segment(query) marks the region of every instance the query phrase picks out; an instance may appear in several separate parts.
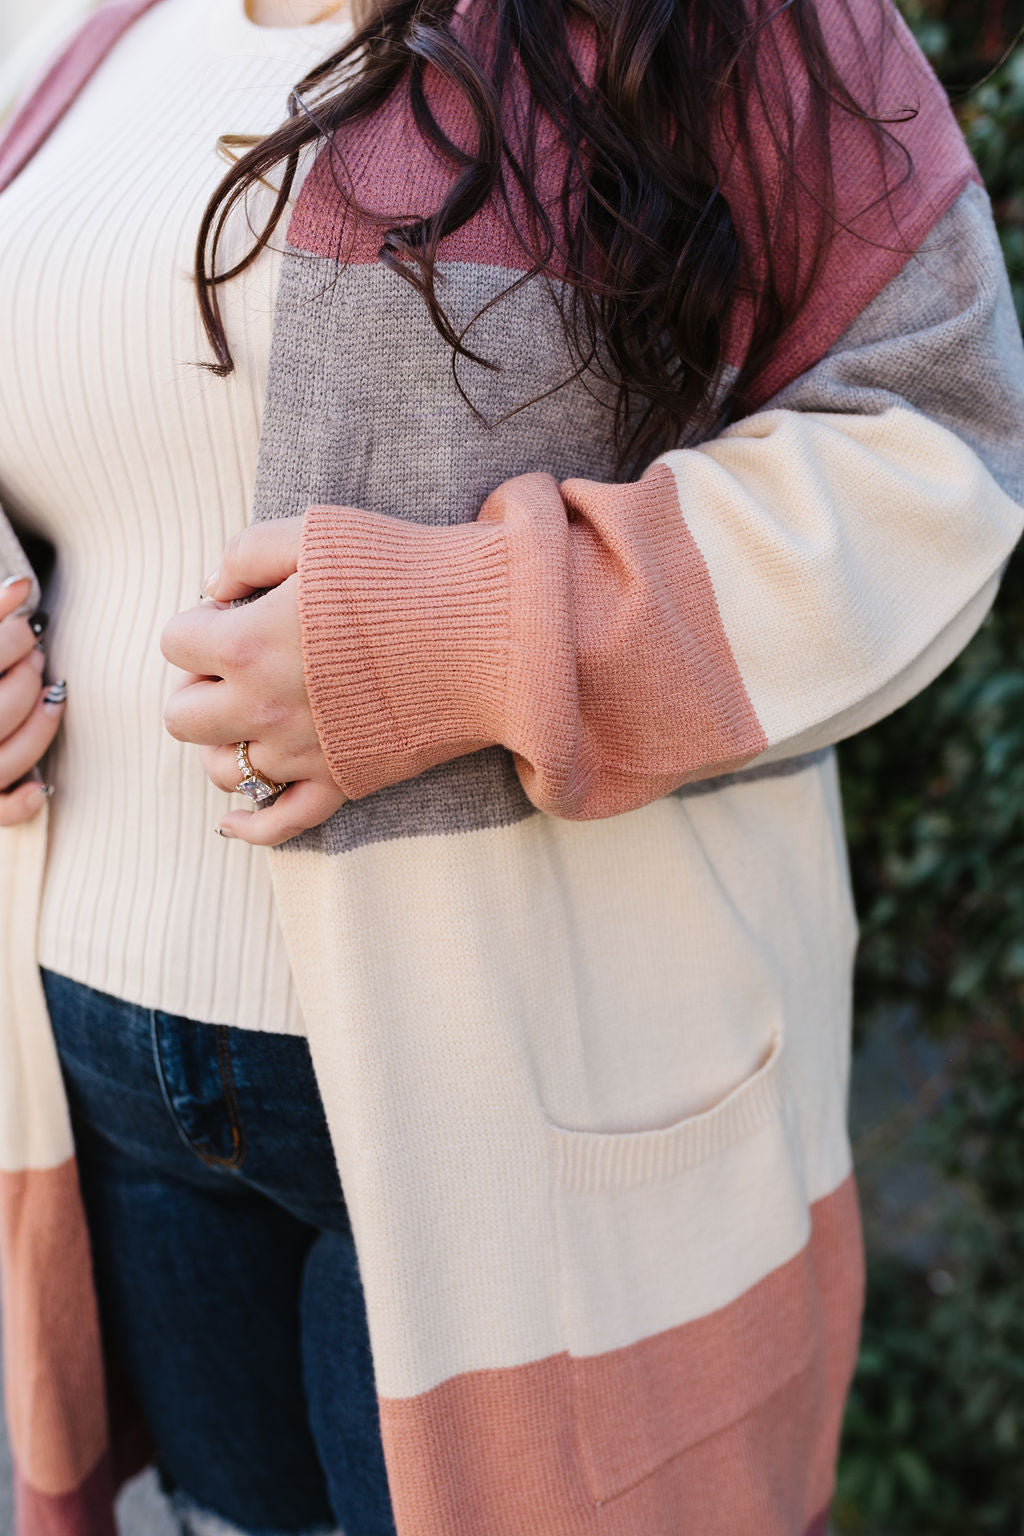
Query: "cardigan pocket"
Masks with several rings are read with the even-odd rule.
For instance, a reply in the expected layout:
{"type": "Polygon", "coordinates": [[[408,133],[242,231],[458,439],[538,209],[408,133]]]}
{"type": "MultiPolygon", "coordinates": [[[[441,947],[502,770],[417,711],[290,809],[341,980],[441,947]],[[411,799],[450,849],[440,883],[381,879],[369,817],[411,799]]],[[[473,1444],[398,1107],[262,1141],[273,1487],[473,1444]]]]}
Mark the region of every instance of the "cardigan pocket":
{"type": "Polygon", "coordinates": [[[738,1421],[811,1363],[820,1326],[814,1277],[807,1257],[810,1217],[794,1110],[786,1094],[783,1039],[778,1034],[758,1069],[710,1109],[661,1129],[619,1134],[576,1131],[549,1123],[562,1310],[575,1438],[583,1480],[594,1503],[602,1504],[633,1487],[673,1458],[738,1421]]]}

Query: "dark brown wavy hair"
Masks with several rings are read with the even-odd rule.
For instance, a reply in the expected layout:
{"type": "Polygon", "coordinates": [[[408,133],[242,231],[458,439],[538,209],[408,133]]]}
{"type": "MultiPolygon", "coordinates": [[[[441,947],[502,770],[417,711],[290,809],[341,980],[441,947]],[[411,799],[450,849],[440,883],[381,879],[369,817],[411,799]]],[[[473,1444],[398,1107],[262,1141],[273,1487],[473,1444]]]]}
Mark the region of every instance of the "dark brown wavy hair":
{"type": "MultiPolygon", "coordinates": [[[[879,197],[910,172],[909,160],[886,125],[909,114],[886,118],[873,102],[856,100],[834,64],[814,0],[473,0],[463,16],[453,0],[369,0],[349,40],[295,86],[283,125],[245,150],[218,186],[203,216],[196,252],[196,283],[202,318],[219,374],[233,367],[217,290],[246,267],[270,241],[288,205],[301,151],[376,111],[393,92],[407,90],[417,131],[451,166],[451,181],[441,203],[401,222],[382,223],[379,258],[417,290],[451,352],[457,382],[460,356],[497,368],[499,361],[476,356],[440,301],[435,268],[439,244],[494,197],[501,199],[533,273],[552,273],[576,372],[595,369],[611,382],[621,470],[642,464],[705,423],[721,369],[724,331],[732,303],[744,289],[754,304],[755,323],[748,377],[790,323],[815,274],[835,220],[831,149],[836,113],[864,135],[864,151],[877,157],[879,197]],[[242,260],[221,271],[217,252],[229,216],[256,183],[269,181],[278,189],[269,216],[242,260]],[[737,153],[759,167],[745,251],[722,188],[722,160],[737,153]],[[428,84],[434,70],[466,100],[475,133],[470,147],[452,142],[430,108],[428,84]],[[557,216],[538,197],[533,154],[540,125],[562,145],[564,170],[557,216]],[[787,209],[783,238],[778,209],[787,209]]],[[[863,39],[870,30],[856,23],[887,0],[835,0],[851,36],[863,39]]],[[[351,198],[339,152],[338,196],[351,198]]],[[[888,24],[884,15],[872,34],[885,40],[888,24]]]]}

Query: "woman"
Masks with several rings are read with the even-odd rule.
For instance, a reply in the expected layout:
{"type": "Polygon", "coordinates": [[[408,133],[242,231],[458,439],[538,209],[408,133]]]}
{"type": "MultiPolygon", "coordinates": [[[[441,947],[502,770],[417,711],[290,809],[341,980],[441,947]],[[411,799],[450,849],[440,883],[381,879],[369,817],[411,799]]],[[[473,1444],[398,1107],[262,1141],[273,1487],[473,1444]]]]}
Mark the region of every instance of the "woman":
{"type": "MultiPolygon", "coordinates": [[[[854,937],[832,744],[899,705],[949,662],[983,620],[1024,518],[1024,358],[987,202],[937,83],[893,12],[872,0],[796,0],[787,7],[583,0],[387,0],[347,21],[279,0],[123,0],[98,12],[13,121],[0,157],[0,486],[20,533],[57,556],[46,585],[49,663],[68,687],[67,717],[40,676],[36,582],[13,580],[0,597],[0,815],[5,823],[2,1168],[8,1403],[23,1531],[105,1531],[139,1404],[183,1529],[429,1536],[796,1536],[823,1532],[858,1325],[862,1262],[844,1121],[854,937]],[[50,744],[47,793],[25,776],[50,744]],[[237,158],[218,186],[215,143],[237,158]],[[256,809],[222,811],[237,787],[256,809]]],[[[27,571],[11,528],[0,525],[8,575],[27,571]]]]}

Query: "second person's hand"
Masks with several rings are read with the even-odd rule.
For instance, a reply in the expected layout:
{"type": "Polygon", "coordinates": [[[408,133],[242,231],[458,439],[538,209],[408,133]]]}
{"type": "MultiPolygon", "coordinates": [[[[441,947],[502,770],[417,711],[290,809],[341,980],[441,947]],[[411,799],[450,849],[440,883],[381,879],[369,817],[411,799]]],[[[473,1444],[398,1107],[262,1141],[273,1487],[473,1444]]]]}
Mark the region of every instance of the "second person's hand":
{"type": "Polygon", "coordinates": [[[35,816],[44,804],[49,788],[37,779],[18,783],[40,761],[56,735],[64,713],[63,686],[48,687],[42,680],[45,658],[28,619],[16,613],[28,597],[32,581],[27,577],[0,586],[0,827],[14,826],[35,816]]]}

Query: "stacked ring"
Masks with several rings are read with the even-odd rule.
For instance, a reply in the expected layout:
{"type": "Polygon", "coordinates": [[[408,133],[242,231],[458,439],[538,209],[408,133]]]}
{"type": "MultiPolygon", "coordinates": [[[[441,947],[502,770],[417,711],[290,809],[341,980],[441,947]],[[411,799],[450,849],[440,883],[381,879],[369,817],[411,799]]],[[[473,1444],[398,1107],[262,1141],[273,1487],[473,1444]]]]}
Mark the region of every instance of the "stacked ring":
{"type": "Polygon", "coordinates": [[[287,784],[277,782],[253,768],[248,756],[248,741],[239,741],[235,747],[238,769],[242,776],[241,780],[235,787],[236,792],[245,795],[254,801],[258,807],[270,805],[287,788],[287,784]]]}

